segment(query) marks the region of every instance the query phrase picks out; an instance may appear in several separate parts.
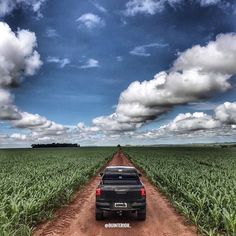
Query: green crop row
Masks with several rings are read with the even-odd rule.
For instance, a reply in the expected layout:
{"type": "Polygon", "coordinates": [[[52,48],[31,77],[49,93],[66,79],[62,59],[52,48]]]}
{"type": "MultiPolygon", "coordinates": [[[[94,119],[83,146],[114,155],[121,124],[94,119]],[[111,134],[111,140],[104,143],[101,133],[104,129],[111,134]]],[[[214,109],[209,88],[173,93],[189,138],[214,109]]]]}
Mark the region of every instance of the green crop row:
{"type": "Polygon", "coordinates": [[[219,235],[236,236],[236,148],[229,148],[225,149],[218,147],[163,147],[149,148],[143,147],[141,148],[128,148],[124,149],[135,165],[143,169],[149,179],[167,196],[174,206],[192,222],[197,225],[201,233],[207,235],[219,235]]]}
{"type": "Polygon", "coordinates": [[[86,182],[102,166],[111,158],[114,149],[110,148],[61,148],[57,149],[45,149],[1,150],[0,153],[0,236],[23,236],[30,235],[34,226],[40,222],[51,217],[54,209],[69,201],[73,192],[86,182]]]}

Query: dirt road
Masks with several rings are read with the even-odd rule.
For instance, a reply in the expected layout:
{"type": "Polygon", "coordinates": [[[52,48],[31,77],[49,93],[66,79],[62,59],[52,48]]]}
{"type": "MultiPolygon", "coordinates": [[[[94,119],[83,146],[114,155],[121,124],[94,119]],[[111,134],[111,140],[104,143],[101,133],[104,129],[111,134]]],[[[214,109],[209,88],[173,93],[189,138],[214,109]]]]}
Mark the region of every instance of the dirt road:
{"type": "MultiPolygon", "coordinates": [[[[148,180],[144,177],[142,177],[142,181],[145,185],[147,196],[147,220],[142,222],[135,220],[134,216],[130,215],[124,216],[120,216],[112,215],[104,221],[95,221],[95,190],[100,178],[95,176],[87,185],[76,194],[72,203],[58,210],[55,214],[55,219],[39,226],[33,234],[35,236],[52,236],[56,235],[73,236],[194,236],[198,235],[195,228],[193,226],[189,226],[184,223],[184,219],[175,212],[168,202],[148,180]],[[130,228],[106,228],[104,225],[108,223],[129,223],[130,228]]],[[[128,165],[132,166],[132,164],[125,156],[122,152],[118,152],[109,163],[108,165],[128,165]]]]}

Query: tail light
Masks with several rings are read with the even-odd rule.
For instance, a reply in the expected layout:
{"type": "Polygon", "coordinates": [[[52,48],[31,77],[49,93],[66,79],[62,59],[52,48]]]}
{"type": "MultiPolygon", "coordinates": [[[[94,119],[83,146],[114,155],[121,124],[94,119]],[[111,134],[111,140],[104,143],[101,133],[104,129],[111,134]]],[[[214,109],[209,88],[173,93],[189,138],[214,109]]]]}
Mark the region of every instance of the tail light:
{"type": "Polygon", "coordinates": [[[102,190],[101,192],[101,188],[97,188],[96,191],[96,196],[101,196],[102,190]]]}
{"type": "Polygon", "coordinates": [[[140,190],[140,194],[142,197],[146,197],[146,192],[145,188],[141,188],[140,190]]]}

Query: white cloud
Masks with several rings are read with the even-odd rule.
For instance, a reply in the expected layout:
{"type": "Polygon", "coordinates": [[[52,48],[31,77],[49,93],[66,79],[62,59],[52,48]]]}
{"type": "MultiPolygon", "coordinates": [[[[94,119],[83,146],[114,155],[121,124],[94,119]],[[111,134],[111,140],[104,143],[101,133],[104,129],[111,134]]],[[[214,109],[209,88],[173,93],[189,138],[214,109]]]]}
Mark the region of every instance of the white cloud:
{"type": "Polygon", "coordinates": [[[32,131],[32,137],[37,138],[48,136],[54,138],[58,136],[62,136],[66,134],[68,129],[64,126],[60,124],[58,124],[52,121],[48,121],[45,125],[47,127],[38,127],[37,129],[33,130],[32,131]]]}
{"type": "Polygon", "coordinates": [[[34,51],[31,56],[26,58],[25,61],[25,75],[28,76],[33,76],[38,69],[42,64],[42,62],[41,62],[39,53],[36,51],[34,51]]]}
{"type": "Polygon", "coordinates": [[[16,34],[14,33],[6,23],[0,22],[0,36],[1,34],[0,41],[0,86],[11,86],[12,84],[19,83],[22,75],[23,76],[34,75],[41,66],[42,62],[38,53],[35,49],[37,45],[36,38],[35,34],[27,30],[18,30],[16,34]]]}
{"type": "Polygon", "coordinates": [[[12,11],[21,7],[28,7],[32,9],[33,11],[33,12],[37,13],[38,16],[41,16],[40,9],[42,5],[45,1],[46,0],[0,0],[0,17],[3,17],[11,13],[12,11]]]}
{"type": "MultiPolygon", "coordinates": [[[[8,137],[0,134],[0,139],[8,140],[7,138],[21,142],[28,143],[37,142],[41,143],[58,142],[72,142],[100,144],[112,144],[132,142],[133,144],[138,143],[150,143],[150,140],[158,140],[158,142],[170,142],[174,140],[170,137],[174,137],[176,142],[200,142],[205,140],[218,141],[229,141],[236,137],[236,126],[232,122],[228,123],[228,119],[220,120],[216,114],[211,116],[202,112],[196,112],[194,113],[179,113],[173,120],[157,129],[153,129],[148,131],[132,131],[141,124],[139,124],[122,122],[122,119],[115,114],[94,119],[92,126],[87,126],[83,123],[79,123],[75,126],[66,127],[49,121],[45,118],[41,117],[38,115],[32,116],[32,114],[23,115],[24,117],[22,120],[20,127],[28,127],[31,132],[26,134],[22,133],[14,133],[8,137]],[[131,125],[137,126],[135,128],[131,125]]],[[[232,110],[233,103],[226,104],[228,109],[232,110]]],[[[223,104],[218,107],[224,106],[223,104]]]]}
{"type": "Polygon", "coordinates": [[[148,14],[153,15],[157,12],[161,12],[163,10],[164,4],[163,6],[163,1],[147,0],[131,0],[126,3],[126,8],[125,12],[124,12],[126,16],[134,16],[137,14],[148,14]]]}
{"type": "Polygon", "coordinates": [[[79,27],[82,28],[80,27],[85,27],[89,29],[92,29],[98,27],[103,27],[105,26],[105,22],[102,18],[97,15],[90,13],[86,13],[79,17],[79,18],[75,21],[79,23],[79,27]]]}
{"type": "Polygon", "coordinates": [[[236,57],[235,59],[236,37],[234,34],[226,34],[217,36],[216,41],[211,41],[205,46],[195,46],[187,50],[179,55],[169,73],[163,72],[156,74],[152,80],[140,82],[136,81],[130,84],[126,90],[121,93],[116,109],[115,113],[109,116],[98,117],[99,127],[106,126],[111,130],[122,130],[122,126],[126,131],[128,126],[134,129],[146,123],[159,117],[167,112],[177,105],[182,105],[194,102],[200,102],[205,99],[215,96],[217,93],[224,92],[231,88],[230,79],[236,72],[236,57]]]}
{"type": "MultiPolygon", "coordinates": [[[[30,142],[46,136],[53,137],[65,135],[68,129],[64,126],[51,121],[44,117],[37,114],[33,114],[22,111],[14,104],[14,98],[10,91],[16,84],[19,85],[23,77],[34,75],[39,68],[41,67],[42,63],[40,59],[40,56],[35,49],[37,46],[36,38],[35,34],[27,30],[19,30],[15,34],[6,23],[0,22],[0,98],[0,120],[9,121],[12,128],[23,129],[21,130],[27,129],[31,132],[26,135],[26,134],[13,133],[12,135],[6,137],[11,140],[24,141],[30,142]]],[[[63,67],[70,62],[65,59],[57,61],[61,67],[63,67]]],[[[51,58],[55,63],[56,60],[51,58]]]]}
{"type": "Polygon", "coordinates": [[[48,142],[53,138],[46,136],[44,137],[39,137],[38,140],[40,142],[48,142]]]}
{"type": "MultiPolygon", "coordinates": [[[[161,12],[165,9],[165,5],[168,4],[173,7],[176,5],[184,2],[184,0],[129,0],[126,4],[125,6],[124,15],[129,16],[134,16],[138,14],[153,15],[159,12],[161,12]]],[[[206,7],[212,5],[216,5],[224,2],[221,0],[197,0],[195,1],[203,7],[206,7]]]]}
{"type": "Polygon", "coordinates": [[[169,44],[156,43],[153,43],[149,44],[138,46],[131,50],[130,53],[131,55],[140,56],[144,56],[146,57],[151,56],[151,53],[146,51],[148,50],[146,49],[157,48],[161,48],[169,46],[167,45],[169,44]]]}
{"type": "Polygon", "coordinates": [[[95,8],[101,12],[103,13],[107,13],[107,9],[105,8],[100,4],[96,1],[91,1],[95,8]]]}
{"type": "Polygon", "coordinates": [[[206,98],[211,96],[212,93],[224,91],[230,88],[230,84],[228,82],[229,77],[220,74],[202,73],[195,69],[181,72],[172,72],[168,74],[165,72],[161,72],[156,75],[153,80],[141,82],[136,81],[130,84],[128,88],[121,93],[117,107],[116,112],[132,119],[133,118],[140,119],[140,123],[147,120],[152,119],[164,113],[176,105],[180,104],[184,104],[206,98]]]}
{"type": "Polygon", "coordinates": [[[219,3],[223,1],[221,0],[199,0],[201,5],[203,6],[214,5],[219,3]]]}
{"type": "Polygon", "coordinates": [[[21,118],[17,120],[15,120],[11,122],[12,127],[17,128],[28,129],[32,130],[36,132],[51,132],[64,131],[67,129],[63,125],[55,123],[56,122],[51,121],[44,117],[37,114],[33,114],[26,112],[20,112],[21,118]]]}
{"type": "Polygon", "coordinates": [[[11,104],[13,99],[11,94],[10,94],[9,90],[3,89],[2,90],[0,86],[0,105],[7,105],[11,104]]]}
{"type": "Polygon", "coordinates": [[[84,64],[79,67],[83,69],[93,68],[100,67],[99,62],[98,60],[91,58],[87,60],[84,64]]]}
{"type": "Polygon", "coordinates": [[[14,133],[10,135],[10,139],[11,138],[15,140],[23,141],[27,140],[27,136],[24,134],[16,133],[14,133]]]}
{"type": "Polygon", "coordinates": [[[21,119],[17,120],[12,122],[13,127],[20,128],[34,128],[39,126],[43,126],[47,121],[48,120],[44,117],[39,116],[41,115],[35,114],[31,114],[27,112],[21,112],[21,119]]]}
{"type": "Polygon", "coordinates": [[[161,127],[160,129],[164,129],[173,132],[181,132],[192,131],[210,129],[214,129],[220,127],[221,127],[221,122],[212,118],[212,116],[210,116],[202,112],[196,112],[192,114],[190,113],[186,113],[184,114],[182,113],[176,116],[176,117],[173,121],[168,124],[161,127]]]}
{"type": "Polygon", "coordinates": [[[216,118],[220,120],[220,121],[224,123],[229,124],[235,125],[236,123],[236,102],[231,102],[233,103],[227,102],[225,102],[225,103],[219,106],[215,109],[215,114],[216,118]]]}
{"type": "Polygon", "coordinates": [[[193,68],[197,68],[204,72],[211,72],[231,75],[236,73],[236,33],[229,33],[227,34],[221,34],[217,36],[215,41],[211,41],[205,46],[197,45],[189,49],[182,53],[180,53],[178,59],[175,61],[173,69],[176,70],[187,70],[193,68]]]}
{"type": "Polygon", "coordinates": [[[60,68],[64,68],[66,65],[70,64],[70,60],[67,58],[63,58],[61,59],[57,57],[53,57],[49,56],[47,59],[47,62],[51,63],[55,63],[59,65],[60,68]]]}
{"type": "Polygon", "coordinates": [[[21,119],[21,115],[17,107],[16,106],[11,104],[7,105],[1,105],[0,103],[0,120],[4,120],[8,121],[11,120],[16,120],[21,119]]]}
{"type": "Polygon", "coordinates": [[[6,23],[0,22],[0,83],[0,120],[16,120],[22,118],[18,108],[14,104],[14,98],[10,92],[10,88],[14,87],[17,85],[19,85],[23,77],[30,76],[34,75],[41,66],[42,62],[38,53],[35,49],[37,47],[37,43],[35,34],[27,30],[18,30],[15,34],[6,23]]]}
{"type": "Polygon", "coordinates": [[[16,106],[13,105],[13,100],[14,100],[12,95],[11,95],[10,91],[5,88],[1,88],[1,85],[0,87],[0,120],[11,120],[20,119],[21,117],[21,116],[16,106]]]}
{"type": "Polygon", "coordinates": [[[170,137],[175,137],[175,140],[183,139],[184,142],[199,142],[207,137],[208,141],[211,140],[219,140],[223,137],[229,137],[228,140],[231,141],[236,134],[235,125],[231,122],[229,125],[226,120],[224,121],[218,119],[216,115],[209,115],[205,113],[201,112],[196,112],[194,113],[181,113],[176,116],[173,120],[157,129],[152,129],[148,131],[140,131],[134,130],[140,127],[140,124],[129,122],[124,122],[124,120],[115,113],[108,116],[99,117],[93,120],[93,124],[91,127],[87,127],[82,123],[78,124],[78,127],[81,140],[82,139],[92,138],[95,142],[128,142],[137,143],[142,139],[142,143],[149,142],[150,144],[150,140],[170,140],[170,137]]]}
{"type": "Polygon", "coordinates": [[[11,121],[11,124],[12,128],[24,129],[28,129],[32,132],[28,135],[30,139],[37,140],[38,138],[42,138],[46,136],[49,137],[53,138],[57,136],[61,136],[66,134],[68,129],[68,128],[60,124],[56,123],[53,121],[49,120],[45,117],[41,116],[37,114],[33,114],[26,112],[20,112],[21,118],[11,121]]]}
{"type": "Polygon", "coordinates": [[[217,138],[222,141],[226,141],[221,139],[224,137],[233,137],[228,141],[232,141],[236,134],[235,126],[236,120],[227,119],[230,117],[236,117],[231,113],[235,113],[233,106],[234,104],[227,103],[227,112],[225,110],[225,104],[219,105],[219,110],[215,110],[215,114],[212,116],[206,114],[202,112],[188,113],[181,113],[174,118],[173,120],[157,129],[153,129],[148,131],[142,132],[136,132],[132,134],[133,138],[145,140],[149,139],[156,139],[160,140],[169,139],[174,136],[176,141],[179,137],[187,142],[195,142],[199,138],[203,140],[205,136],[208,140],[214,140],[217,138]],[[228,113],[226,116],[225,112],[228,113]]]}
{"type": "Polygon", "coordinates": [[[100,130],[99,128],[94,126],[95,127],[91,126],[93,127],[88,127],[83,123],[81,122],[77,124],[77,127],[80,133],[94,133],[100,131],[100,130]]]}
{"type": "Polygon", "coordinates": [[[114,113],[108,116],[104,116],[96,117],[92,122],[94,127],[96,127],[100,130],[105,131],[112,131],[116,132],[133,130],[137,128],[138,128],[138,124],[125,121],[125,122],[122,121],[122,117],[118,115],[116,114],[118,113],[114,113]]]}

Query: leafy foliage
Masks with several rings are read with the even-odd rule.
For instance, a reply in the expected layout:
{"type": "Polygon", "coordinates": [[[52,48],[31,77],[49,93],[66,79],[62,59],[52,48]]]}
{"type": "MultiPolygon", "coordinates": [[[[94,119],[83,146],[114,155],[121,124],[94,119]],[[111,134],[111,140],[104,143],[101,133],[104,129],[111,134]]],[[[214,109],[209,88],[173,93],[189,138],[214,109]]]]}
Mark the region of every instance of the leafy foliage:
{"type": "Polygon", "coordinates": [[[202,233],[209,235],[219,235],[236,236],[236,148],[231,148],[223,149],[219,147],[163,147],[149,148],[143,147],[141,148],[126,148],[125,150],[130,156],[135,165],[143,169],[148,177],[170,200],[175,207],[186,216],[189,220],[197,225],[202,233]]]}
{"type": "Polygon", "coordinates": [[[33,227],[40,221],[50,218],[54,209],[69,201],[73,192],[86,182],[102,166],[109,160],[114,149],[110,148],[62,148],[58,149],[42,149],[34,150],[30,149],[16,150],[0,150],[0,236],[14,235],[21,236],[30,235],[33,227]]]}

